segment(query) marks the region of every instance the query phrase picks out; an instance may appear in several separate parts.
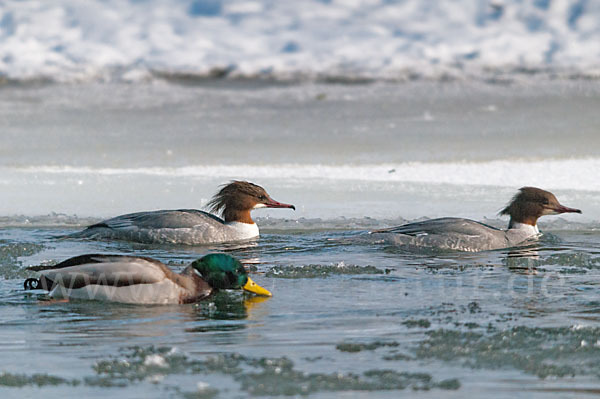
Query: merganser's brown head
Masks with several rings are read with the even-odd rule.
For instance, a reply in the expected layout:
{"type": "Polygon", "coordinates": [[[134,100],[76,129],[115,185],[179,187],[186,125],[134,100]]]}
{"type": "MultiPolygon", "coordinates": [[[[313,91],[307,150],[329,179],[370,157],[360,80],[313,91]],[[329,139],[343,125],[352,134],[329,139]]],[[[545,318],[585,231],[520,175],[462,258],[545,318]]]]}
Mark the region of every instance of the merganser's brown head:
{"type": "Polygon", "coordinates": [[[511,218],[509,228],[515,223],[521,223],[535,226],[539,217],[546,215],[555,215],[563,213],[581,213],[581,210],[567,207],[561,205],[554,195],[547,191],[533,187],[522,187],[507,206],[500,212],[500,215],[509,215],[511,218]]]}
{"type": "Polygon", "coordinates": [[[252,224],[254,223],[250,215],[251,210],[259,208],[290,208],[295,210],[295,206],[283,203],[273,200],[263,188],[255,184],[244,181],[232,181],[231,183],[224,185],[220,191],[215,195],[207,205],[212,213],[221,213],[226,222],[234,222],[234,221],[252,224]]]}

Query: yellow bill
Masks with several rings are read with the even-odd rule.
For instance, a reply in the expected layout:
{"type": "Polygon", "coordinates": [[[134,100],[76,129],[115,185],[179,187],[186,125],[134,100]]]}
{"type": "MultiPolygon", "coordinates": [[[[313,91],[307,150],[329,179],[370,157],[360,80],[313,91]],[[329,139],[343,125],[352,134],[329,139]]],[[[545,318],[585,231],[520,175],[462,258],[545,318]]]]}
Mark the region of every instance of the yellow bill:
{"type": "Polygon", "coordinates": [[[250,292],[254,293],[258,295],[268,296],[272,296],[271,292],[270,292],[264,288],[255,283],[253,280],[248,277],[248,281],[247,282],[242,288],[247,291],[250,292]]]}

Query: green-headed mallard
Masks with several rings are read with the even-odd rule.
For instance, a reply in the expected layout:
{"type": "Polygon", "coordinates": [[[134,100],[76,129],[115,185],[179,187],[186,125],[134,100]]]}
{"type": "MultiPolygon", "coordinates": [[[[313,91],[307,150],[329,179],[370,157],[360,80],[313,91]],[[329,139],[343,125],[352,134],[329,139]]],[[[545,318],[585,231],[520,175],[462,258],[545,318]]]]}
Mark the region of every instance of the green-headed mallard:
{"type": "Polygon", "coordinates": [[[260,295],[271,296],[270,292],[253,282],[248,276],[242,264],[236,259],[229,255],[217,253],[207,255],[193,262],[178,275],[161,262],[150,258],[121,255],[89,254],[70,258],[54,266],[29,268],[41,273],[40,279],[27,279],[24,284],[26,289],[44,289],[50,291],[50,296],[57,299],[87,299],[142,304],[177,304],[194,302],[207,298],[218,289],[242,289],[260,295]]]}

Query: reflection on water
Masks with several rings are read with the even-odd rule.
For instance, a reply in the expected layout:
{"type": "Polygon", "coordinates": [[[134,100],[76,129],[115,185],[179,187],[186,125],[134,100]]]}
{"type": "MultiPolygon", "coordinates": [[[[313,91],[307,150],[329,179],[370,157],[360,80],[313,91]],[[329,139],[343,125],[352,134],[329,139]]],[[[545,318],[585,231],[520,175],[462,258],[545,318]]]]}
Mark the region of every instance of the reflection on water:
{"type": "Polygon", "coordinates": [[[186,305],[138,305],[80,300],[54,300],[43,294],[27,295],[30,300],[26,309],[30,317],[40,321],[49,320],[53,321],[44,332],[51,333],[59,333],[64,337],[103,336],[109,333],[111,338],[155,337],[167,337],[172,334],[174,329],[178,330],[184,325],[183,331],[194,332],[244,330],[247,326],[246,322],[234,323],[248,319],[254,322],[260,322],[261,304],[270,298],[251,296],[247,293],[220,291],[208,300],[199,303],[186,305]],[[219,324],[215,321],[226,321],[219,324]]]}
{"type": "Polygon", "coordinates": [[[516,248],[511,248],[508,252],[503,264],[510,270],[516,272],[529,273],[533,273],[537,267],[541,264],[539,252],[542,247],[536,243],[527,246],[516,248]]]}

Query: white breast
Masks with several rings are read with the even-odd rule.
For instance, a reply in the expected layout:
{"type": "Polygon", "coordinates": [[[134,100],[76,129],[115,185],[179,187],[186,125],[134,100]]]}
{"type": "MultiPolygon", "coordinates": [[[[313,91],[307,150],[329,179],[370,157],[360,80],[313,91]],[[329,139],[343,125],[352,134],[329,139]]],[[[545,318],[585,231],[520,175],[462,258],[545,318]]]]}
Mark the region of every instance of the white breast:
{"type": "Polygon", "coordinates": [[[515,245],[520,243],[526,240],[531,238],[538,237],[540,233],[537,225],[533,226],[528,224],[518,223],[512,223],[511,228],[506,231],[506,235],[511,245],[515,245]]]}
{"type": "Polygon", "coordinates": [[[247,239],[254,238],[259,236],[259,231],[258,226],[254,223],[251,224],[239,222],[227,222],[225,225],[233,229],[237,240],[242,240],[247,239]]]}

